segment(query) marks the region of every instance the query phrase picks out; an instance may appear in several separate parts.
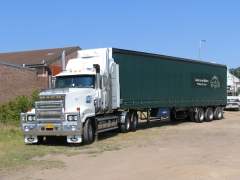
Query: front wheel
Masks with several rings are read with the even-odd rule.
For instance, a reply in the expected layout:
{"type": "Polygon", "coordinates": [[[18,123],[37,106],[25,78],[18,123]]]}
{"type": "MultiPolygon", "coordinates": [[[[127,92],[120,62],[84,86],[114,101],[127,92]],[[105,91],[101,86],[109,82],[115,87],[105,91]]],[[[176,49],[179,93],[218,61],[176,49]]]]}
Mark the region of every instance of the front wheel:
{"type": "Polygon", "coordinates": [[[83,134],[83,143],[89,145],[87,144],[92,144],[94,140],[94,131],[92,123],[92,120],[91,119],[87,119],[85,123],[83,131],[84,131],[83,134]]]}
{"type": "Polygon", "coordinates": [[[44,136],[36,136],[38,137],[38,141],[37,144],[42,144],[43,142],[44,136]]]}

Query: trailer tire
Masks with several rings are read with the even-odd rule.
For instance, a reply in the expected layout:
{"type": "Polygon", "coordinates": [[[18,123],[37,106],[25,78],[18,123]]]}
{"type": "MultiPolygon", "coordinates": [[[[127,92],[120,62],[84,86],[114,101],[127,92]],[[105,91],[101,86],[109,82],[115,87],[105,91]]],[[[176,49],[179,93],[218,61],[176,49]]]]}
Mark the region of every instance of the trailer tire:
{"type": "Polygon", "coordinates": [[[134,116],[132,118],[131,127],[130,128],[132,132],[135,132],[137,128],[138,124],[138,115],[135,111],[132,116],[134,116]]]}
{"type": "Polygon", "coordinates": [[[219,120],[223,118],[223,112],[221,107],[216,107],[214,111],[214,118],[215,120],[219,120]]]}
{"type": "Polygon", "coordinates": [[[122,124],[120,124],[120,132],[123,133],[128,133],[130,129],[131,123],[131,117],[129,113],[126,113],[125,118],[125,122],[122,124]]]}
{"type": "Polygon", "coordinates": [[[213,113],[213,109],[210,107],[208,107],[205,112],[205,121],[207,122],[211,122],[212,121],[214,116],[213,113]]]}
{"type": "Polygon", "coordinates": [[[176,116],[175,118],[175,113],[174,112],[170,112],[170,116],[169,120],[172,121],[177,121],[176,116]]]}
{"type": "Polygon", "coordinates": [[[191,113],[190,114],[190,119],[192,122],[196,122],[195,119],[195,113],[193,112],[191,113]]]}
{"type": "Polygon", "coordinates": [[[204,112],[203,108],[198,108],[197,112],[195,112],[195,119],[197,123],[202,123],[204,120],[204,112]]]}
{"type": "Polygon", "coordinates": [[[93,126],[92,121],[91,119],[87,119],[84,126],[83,131],[83,143],[87,145],[92,144],[94,141],[94,130],[93,126]]]}

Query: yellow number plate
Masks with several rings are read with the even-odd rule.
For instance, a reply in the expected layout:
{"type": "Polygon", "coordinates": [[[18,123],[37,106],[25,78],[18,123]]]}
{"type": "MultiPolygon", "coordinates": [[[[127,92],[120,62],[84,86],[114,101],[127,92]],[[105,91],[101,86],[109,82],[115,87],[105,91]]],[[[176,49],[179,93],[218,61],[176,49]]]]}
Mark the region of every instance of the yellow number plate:
{"type": "Polygon", "coordinates": [[[54,125],[52,124],[47,124],[46,123],[45,128],[54,128],[54,125]]]}

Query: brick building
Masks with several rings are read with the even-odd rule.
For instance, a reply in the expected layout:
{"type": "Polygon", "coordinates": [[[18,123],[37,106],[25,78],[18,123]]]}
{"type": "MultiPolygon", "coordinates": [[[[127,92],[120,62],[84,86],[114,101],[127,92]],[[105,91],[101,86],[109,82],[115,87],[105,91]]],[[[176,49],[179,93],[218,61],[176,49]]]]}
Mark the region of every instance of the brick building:
{"type": "Polygon", "coordinates": [[[4,53],[0,53],[0,104],[7,102],[13,99],[19,95],[23,95],[24,94],[28,96],[36,89],[40,89],[49,88],[51,85],[55,75],[62,71],[62,54],[65,50],[65,60],[67,65],[68,60],[77,57],[77,51],[82,49],[78,46],[73,47],[60,48],[39,50],[16,52],[4,53]]]}

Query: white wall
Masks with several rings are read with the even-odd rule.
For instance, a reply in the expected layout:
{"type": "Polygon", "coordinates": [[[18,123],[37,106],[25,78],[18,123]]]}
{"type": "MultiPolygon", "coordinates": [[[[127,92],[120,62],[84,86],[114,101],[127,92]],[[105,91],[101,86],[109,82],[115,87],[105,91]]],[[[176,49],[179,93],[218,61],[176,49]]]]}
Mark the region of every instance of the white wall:
{"type": "Polygon", "coordinates": [[[240,85],[236,85],[240,83],[240,79],[239,79],[233,75],[228,72],[227,73],[227,80],[228,92],[229,90],[232,91],[237,91],[237,88],[240,88],[240,85]]]}

